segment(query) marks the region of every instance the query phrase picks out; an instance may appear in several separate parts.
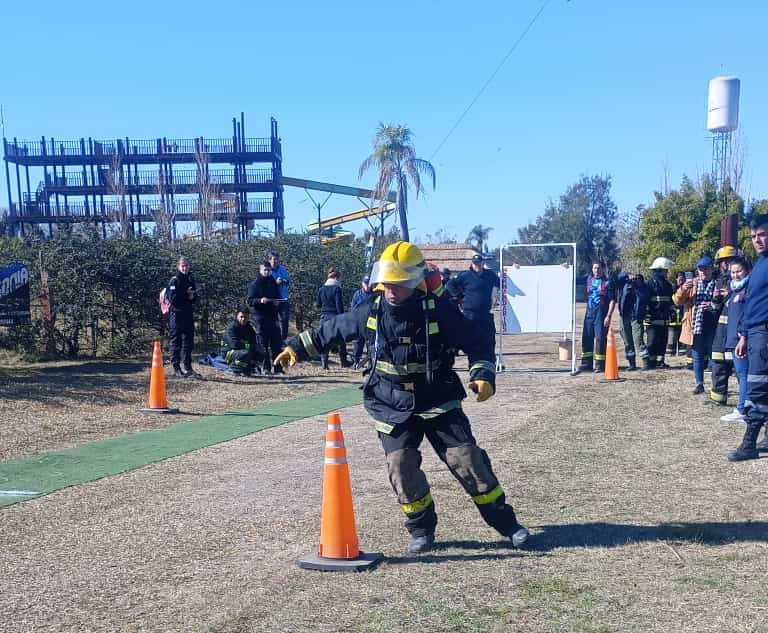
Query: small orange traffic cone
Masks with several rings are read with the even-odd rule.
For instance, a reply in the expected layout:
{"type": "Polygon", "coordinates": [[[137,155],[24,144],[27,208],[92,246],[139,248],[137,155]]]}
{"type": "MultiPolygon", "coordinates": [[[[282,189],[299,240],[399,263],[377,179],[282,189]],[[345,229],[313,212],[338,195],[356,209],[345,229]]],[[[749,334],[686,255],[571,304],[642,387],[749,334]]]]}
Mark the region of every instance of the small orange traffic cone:
{"type": "Polygon", "coordinates": [[[381,553],[363,553],[359,549],[356,531],[350,479],[346,451],[339,413],[330,413],[327,420],[323,482],[320,541],[318,553],[309,555],[299,560],[297,565],[301,568],[328,571],[363,570],[372,568],[384,558],[381,553]]]}
{"type": "Polygon", "coordinates": [[[169,408],[166,393],[161,343],[155,340],[154,344],[151,369],[148,408],[141,409],[142,412],[159,413],[166,413],[168,414],[180,412],[175,408],[169,408]]]}
{"type": "Polygon", "coordinates": [[[619,377],[618,364],[618,360],[614,332],[612,326],[609,326],[607,335],[606,354],[604,377],[604,381],[610,381],[614,382],[624,380],[619,377]]]}

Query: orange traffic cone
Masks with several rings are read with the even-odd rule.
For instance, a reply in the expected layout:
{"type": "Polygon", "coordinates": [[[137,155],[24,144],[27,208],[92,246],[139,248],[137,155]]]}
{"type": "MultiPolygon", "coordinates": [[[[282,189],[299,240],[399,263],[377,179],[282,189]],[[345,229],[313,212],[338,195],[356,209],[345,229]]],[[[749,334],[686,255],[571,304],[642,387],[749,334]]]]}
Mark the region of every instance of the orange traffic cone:
{"type": "Polygon", "coordinates": [[[604,380],[613,382],[620,381],[624,381],[619,377],[618,364],[618,360],[614,332],[612,326],[609,326],[607,336],[606,355],[604,376],[604,380]]]}
{"type": "Polygon", "coordinates": [[[356,531],[348,463],[339,413],[330,413],[327,418],[328,422],[326,434],[319,552],[298,560],[298,564],[300,568],[328,571],[335,571],[371,569],[383,559],[383,555],[379,553],[365,553],[360,551],[356,531]]]}
{"type": "Polygon", "coordinates": [[[141,409],[142,412],[161,413],[179,413],[178,409],[168,407],[165,384],[161,343],[157,340],[154,344],[151,369],[148,408],[141,409]]]}

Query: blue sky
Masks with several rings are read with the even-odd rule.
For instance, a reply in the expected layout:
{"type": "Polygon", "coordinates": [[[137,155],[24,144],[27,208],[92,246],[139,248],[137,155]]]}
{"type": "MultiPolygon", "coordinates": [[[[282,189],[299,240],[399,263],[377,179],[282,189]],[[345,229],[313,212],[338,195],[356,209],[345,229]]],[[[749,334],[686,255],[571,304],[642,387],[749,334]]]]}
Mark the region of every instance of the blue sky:
{"type": "MultiPolygon", "coordinates": [[[[710,1],[520,0],[466,2],[256,2],[221,0],[215,3],[132,2],[4,2],[0,11],[1,98],[7,138],[91,138],[228,137],[232,118],[245,111],[247,136],[269,136],[269,117],[276,117],[283,142],[285,176],[370,188],[374,173],[358,181],[358,167],[371,150],[371,138],[379,121],[410,126],[419,156],[432,161],[437,171],[437,188],[422,199],[411,198],[409,218],[413,237],[433,234],[440,228],[462,240],[474,224],[493,227],[491,245],[509,241],[582,175],[612,175],[614,199],[621,210],[650,203],[665,179],[676,189],[683,174],[696,178],[710,169],[712,149],[705,127],[708,80],[722,74],[741,78],[740,126],[745,164],[742,194],[755,199],[768,197],[768,129],[764,39],[768,5],[757,0],[728,3],[710,1]],[[454,131],[445,137],[543,5],[544,11],[454,131]]],[[[303,189],[286,190],[286,226],[299,231],[318,214],[303,189]]],[[[322,209],[323,218],[358,209],[359,201],[334,194],[322,209]]],[[[347,227],[360,233],[367,227],[363,220],[347,227]]],[[[0,189],[0,206],[7,206],[5,182],[0,189]]]]}

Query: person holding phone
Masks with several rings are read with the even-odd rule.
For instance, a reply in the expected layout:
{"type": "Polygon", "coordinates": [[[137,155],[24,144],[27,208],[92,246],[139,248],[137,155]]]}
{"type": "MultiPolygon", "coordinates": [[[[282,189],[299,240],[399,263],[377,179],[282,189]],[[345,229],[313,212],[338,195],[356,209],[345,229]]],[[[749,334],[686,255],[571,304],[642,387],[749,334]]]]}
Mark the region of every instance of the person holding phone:
{"type": "Polygon", "coordinates": [[[673,305],[685,307],[685,313],[683,318],[680,342],[692,346],[693,366],[695,386],[692,392],[696,395],[704,393],[704,370],[709,362],[716,323],[715,316],[711,309],[715,288],[715,281],[713,275],[714,262],[710,256],[703,256],[697,262],[697,277],[687,280],[673,295],[673,305]]]}
{"type": "Polygon", "coordinates": [[[720,248],[716,253],[715,262],[719,267],[719,273],[715,282],[715,290],[713,296],[712,307],[717,323],[713,339],[711,356],[712,382],[708,403],[717,405],[726,406],[728,394],[728,380],[733,368],[732,355],[727,349],[726,343],[729,317],[725,304],[730,293],[730,266],[737,253],[735,247],[728,245],[720,248]]]}

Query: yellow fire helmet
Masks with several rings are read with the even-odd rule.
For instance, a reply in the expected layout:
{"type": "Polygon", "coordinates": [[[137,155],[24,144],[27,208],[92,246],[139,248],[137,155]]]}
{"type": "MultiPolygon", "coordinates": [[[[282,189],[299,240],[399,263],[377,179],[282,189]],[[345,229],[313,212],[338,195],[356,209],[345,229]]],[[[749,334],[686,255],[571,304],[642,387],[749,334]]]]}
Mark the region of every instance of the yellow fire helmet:
{"type": "Polygon", "coordinates": [[[732,258],[737,256],[737,251],[735,247],[730,245],[726,245],[721,247],[716,253],[715,257],[715,261],[720,261],[724,259],[732,258]]]}
{"type": "Polygon", "coordinates": [[[371,284],[376,284],[374,290],[384,290],[383,284],[387,283],[426,291],[426,286],[424,281],[426,265],[423,255],[418,247],[408,242],[399,241],[386,247],[378,260],[374,265],[370,277],[371,284]]]}

